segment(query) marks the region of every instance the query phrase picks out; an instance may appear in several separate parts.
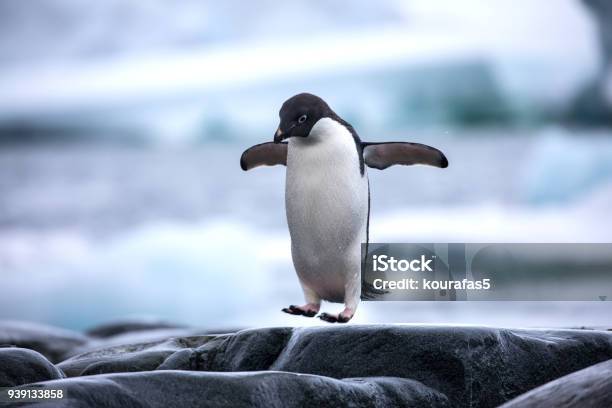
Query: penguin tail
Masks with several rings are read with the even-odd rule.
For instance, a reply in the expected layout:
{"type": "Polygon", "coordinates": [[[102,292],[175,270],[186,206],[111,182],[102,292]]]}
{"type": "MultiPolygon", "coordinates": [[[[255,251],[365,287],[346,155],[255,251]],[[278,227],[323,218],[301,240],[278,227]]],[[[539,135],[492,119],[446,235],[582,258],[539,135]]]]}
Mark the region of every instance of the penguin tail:
{"type": "MultiPolygon", "coordinates": [[[[365,249],[362,245],[362,256],[361,273],[362,271],[361,280],[361,300],[375,300],[390,292],[386,290],[380,289],[375,288],[372,282],[368,278],[367,273],[364,277],[364,273],[370,269],[366,267],[367,265],[367,256],[369,248],[369,238],[365,244],[365,249]]],[[[368,197],[368,230],[369,228],[369,195],[368,197]]],[[[369,237],[369,230],[367,234],[369,237]]]]}
{"type": "Polygon", "coordinates": [[[375,300],[388,293],[387,290],[376,289],[373,284],[362,279],[361,290],[361,300],[375,300]]]}

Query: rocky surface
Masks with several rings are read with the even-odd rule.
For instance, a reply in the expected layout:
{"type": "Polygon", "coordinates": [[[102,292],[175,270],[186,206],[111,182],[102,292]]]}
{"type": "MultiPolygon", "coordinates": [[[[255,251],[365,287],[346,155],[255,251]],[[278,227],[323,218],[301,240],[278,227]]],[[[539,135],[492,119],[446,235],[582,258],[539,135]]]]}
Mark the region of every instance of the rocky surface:
{"type": "Polygon", "coordinates": [[[127,333],[133,333],[143,331],[147,331],[165,329],[180,329],[185,328],[185,326],[179,325],[164,321],[154,320],[125,319],[96,326],[86,331],[86,334],[92,337],[101,338],[106,338],[127,333]]]}
{"type": "Polygon", "coordinates": [[[345,378],[389,376],[416,380],[445,394],[455,406],[496,406],[537,386],[564,375],[612,357],[612,333],[571,330],[554,331],[540,330],[511,330],[482,328],[430,327],[399,325],[395,326],[357,326],[302,328],[280,328],[245,330],[229,335],[187,337],[126,347],[115,347],[75,356],[59,365],[69,376],[99,374],[128,371],[173,369],[224,372],[274,370],[317,375],[339,379],[345,378]]]}
{"type": "Polygon", "coordinates": [[[12,387],[24,384],[64,378],[63,373],[42,355],[35,351],[27,349],[11,347],[0,348],[0,387],[12,387]]]}
{"type": "Polygon", "coordinates": [[[413,380],[388,377],[361,378],[338,380],[327,377],[282,372],[218,373],[175,371],[152,372],[101,375],[92,378],[74,378],[57,382],[44,382],[44,388],[63,387],[68,397],[52,406],[81,407],[103,406],[110,407],[178,407],[201,406],[224,407],[322,407],[349,406],[372,407],[416,406],[450,407],[447,397],[413,380]]]}
{"type": "Polygon", "coordinates": [[[503,408],[567,408],[574,407],[589,408],[612,407],[612,359],[565,376],[546,384],[520,396],[504,405],[503,408]]]}
{"type": "Polygon", "coordinates": [[[164,329],[138,330],[134,332],[128,332],[102,338],[92,337],[85,343],[68,351],[64,355],[64,360],[75,355],[89,352],[95,350],[130,344],[144,344],[154,342],[162,342],[168,339],[195,336],[203,336],[208,334],[208,330],[198,329],[177,328],[173,329],[169,328],[164,329]]]}
{"type": "Polygon", "coordinates": [[[348,325],[302,328],[274,328],[252,329],[222,335],[204,335],[184,329],[188,334],[159,339],[160,330],[180,330],[166,328],[141,330],[132,334],[124,332],[103,339],[93,338],[65,354],[73,356],[56,365],[70,378],[36,384],[46,387],[62,386],[69,391],[69,399],[63,402],[77,407],[103,403],[110,407],[126,405],[187,406],[206,402],[205,406],[302,406],[336,405],[385,406],[392,405],[474,407],[495,407],[550,381],[612,358],[612,332],[593,330],[527,330],[466,327],[403,325],[348,325]],[[124,340],[136,338],[141,341],[120,343],[124,340]],[[147,340],[147,333],[155,335],[147,340]]]}
{"type": "Polygon", "coordinates": [[[61,361],[67,353],[88,342],[88,337],[82,334],[66,330],[35,323],[11,321],[0,321],[0,344],[5,346],[10,345],[35,350],[47,357],[50,361],[55,362],[61,361]]]}
{"type": "MultiPolygon", "coordinates": [[[[175,354],[180,350],[187,349],[191,350],[209,341],[213,337],[207,336],[195,336],[193,337],[183,337],[140,343],[131,343],[104,348],[79,354],[62,362],[58,365],[69,377],[107,373],[143,371],[155,370],[163,364],[167,358],[175,354]]],[[[188,365],[182,368],[189,369],[188,365]]],[[[179,357],[175,355],[174,360],[179,357]]]]}

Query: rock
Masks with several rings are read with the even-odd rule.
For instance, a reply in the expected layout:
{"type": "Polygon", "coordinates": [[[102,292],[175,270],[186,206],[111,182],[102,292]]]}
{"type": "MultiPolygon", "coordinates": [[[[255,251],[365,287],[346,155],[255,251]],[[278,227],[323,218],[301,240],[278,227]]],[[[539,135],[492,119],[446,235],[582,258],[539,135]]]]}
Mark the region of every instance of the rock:
{"type": "Polygon", "coordinates": [[[121,334],[162,329],[178,329],[185,328],[185,326],[174,324],[167,322],[155,320],[137,319],[126,319],[96,326],[86,331],[86,334],[92,337],[99,338],[107,338],[121,334]]]}
{"type": "Polygon", "coordinates": [[[12,347],[0,348],[0,387],[12,387],[24,384],[64,378],[63,373],[50,362],[42,355],[35,351],[27,349],[12,347]]]}
{"type": "Polygon", "coordinates": [[[255,371],[271,369],[278,357],[286,348],[288,343],[293,337],[294,329],[288,328],[269,328],[267,329],[258,329],[244,330],[234,334],[215,337],[193,350],[189,368],[182,365],[170,366],[170,361],[166,362],[166,367],[174,369],[192,369],[195,361],[195,369],[209,371],[255,371]]]}
{"type": "Polygon", "coordinates": [[[0,321],[0,345],[13,345],[19,347],[35,350],[42,354],[53,363],[63,360],[68,352],[88,342],[88,337],[79,333],[40,324],[11,321],[0,321]]]}
{"type": "Polygon", "coordinates": [[[202,329],[182,327],[178,326],[174,327],[168,323],[160,323],[159,326],[167,325],[169,327],[155,327],[156,323],[146,321],[138,322],[135,321],[129,324],[115,323],[107,325],[102,325],[87,332],[94,334],[89,341],[67,352],[64,356],[66,358],[96,350],[129,344],[134,344],[156,342],[164,341],[170,338],[198,336],[204,336],[213,333],[228,333],[238,331],[238,329],[202,329]],[[136,330],[130,331],[129,327],[136,327],[136,330]]]}
{"type": "Polygon", "coordinates": [[[612,333],[593,330],[520,330],[468,327],[397,325],[337,326],[301,328],[272,328],[245,330],[228,335],[183,337],[165,341],[105,349],[76,356],[58,365],[70,376],[75,375],[129,371],[136,365],[143,370],[165,370],[172,369],[225,372],[273,370],[318,375],[337,379],[386,376],[414,380],[440,392],[448,397],[452,406],[487,407],[496,406],[556,378],[612,358],[612,333]]]}
{"type": "Polygon", "coordinates": [[[66,353],[65,358],[71,357],[77,355],[100,349],[104,349],[131,344],[138,344],[162,342],[170,338],[206,335],[207,331],[203,330],[180,328],[174,329],[154,329],[123,333],[103,338],[93,338],[89,341],[77,347],[66,353]]]}
{"type": "Polygon", "coordinates": [[[505,408],[589,408],[612,407],[612,360],[608,360],[560,378],[554,381],[550,382],[516,398],[501,407],[505,408]]]}
{"type": "MultiPolygon", "coordinates": [[[[451,407],[446,397],[418,382],[407,379],[387,377],[357,378],[340,380],[319,376],[280,372],[218,373],[171,371],[147,372],[98,375],[85,378],[73,378],[36,384],[45,388],[62,388],[68,397],[53,403],[53,407],[89,407],[93,406],[118,407],[161,407],[165,408],[193,406],[210,407],[310,407],[345,406],[374,407],[409,406],[428,407],[451,407]]],[[[40,408],[37,402],[31,407],[40,408]]]]}
{"type": "MultiPolygon", "coordinates": [[[[166,340],[149,341],[142,343],[129,342],[110,347],[101,347],[74,356],[62,362],[58,365],[69,377],[105,373],[165,369],[202,370],[205,358],[211,362],[214,354],[220,352],[233,356],[232,360],[225,360],[228,364],[224,365],[222,370],[216,370],[212,367],[208,367],[207,371],[248,371],[267,370],[284,348],[292,333],[291,328],[272,328],[261,330],[243,330],[238,336],[230,335],[201,335],[171,338],[166,340]]],[[[83,347],[92,347],[93,342],[83,347]]]]}
{"type": "MultiPolygon", "coordinates": [[[[447,395],[453,406],[496,406],[524,392],[558,377],[612,357],[612,334],[607,332],[567,330],[515,330],[469,327],[445,327],[401,325],[393,326],[356,326],[296,328],[285,336],[269,336],[260,343],[270,350],[275,345],[281,352],[267,358],[274,363],[267,369],[321,375],[335,378],[389,376],[414,379],[447,395]]],[[[200,369],[208,371],[236,371],[263,368],[244,356],[260,353],[251,331],[243,331],[230,336],[211,349],[212,343],[203,345],[196,353],[202,351],[200,369]]]]}
{"type": "Polygon", "coordinates": [[[79,354],[62,362],[58,365],[68,377],[87,375],[120,372],[149,371],[157,369],[167,358],[179,350],[196,348],[216,337],[212,336],[194,336],[190,337],[171,338],[166,340],[160,340],[141,343],[130,343],[97,349],[79,354]]]}

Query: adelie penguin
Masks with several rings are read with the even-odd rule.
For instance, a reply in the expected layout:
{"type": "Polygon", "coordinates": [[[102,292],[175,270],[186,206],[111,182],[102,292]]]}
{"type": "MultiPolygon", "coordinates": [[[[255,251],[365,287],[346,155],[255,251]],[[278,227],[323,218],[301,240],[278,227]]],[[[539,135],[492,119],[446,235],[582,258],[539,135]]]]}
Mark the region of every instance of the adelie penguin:
{"type": "Polygon", "coordinates": [[[286,215],[291,238],[291,247],[293,263],[303,290],[306,303],[300,306],[292,305],[281,310],[289,314],[313,317],[319,312],[322,300],[345,304],[344,310],[340,314],[321,313],[318,317],[328,322],[348,322],[354,315],[361,298],[376,295],[374,287],[361,283],[361,243],[368,243],[370,204],[369,185],[366,166],[381,170],[397,164],[404,165],[424,164],[444,168],[449,164],[443,153],[432,147],[417,143],[397,142],[373,143],[362,142],[353,127],[334,112],[324,100],[312,94],[302,93],[289,98],[279,110],[280,123],[272,142],[255,145],[242,154],[240,163],[243,170],[249,170],[259,166],[286,165],[286,215]]]}

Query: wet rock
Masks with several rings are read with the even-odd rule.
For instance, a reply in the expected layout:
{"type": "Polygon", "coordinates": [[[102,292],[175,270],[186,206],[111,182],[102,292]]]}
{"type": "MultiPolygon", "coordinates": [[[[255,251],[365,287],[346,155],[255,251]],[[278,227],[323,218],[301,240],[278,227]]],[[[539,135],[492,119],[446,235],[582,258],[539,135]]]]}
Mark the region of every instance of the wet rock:
{"type": "MultiPolygon", "coordinates": [[[[339,380],[325,377],[281,372],[217,373],[174,371],[158,371],[123,374],[110,374],[41,383],[44,388],[63,387],[68,398],[52,403],[58,407],[89,407],[93,406],[118,407],[162,407],[166,408],[191,406],[212,407],[341,407],[348,406],[371,407],[411,406],[426,407],[450,407],[448,398],[416,381],[407,379],[387,377],[358,378],[339,380]]],[[[32,404],[38,408],[42,405],[32,404]]]]}
{"type": "Polygon", "coordinates": [[[608,360],[560,378],[535,389],[514,399],[502,406],[505,408],[589,408],[612,407],[612,360],[608,360]]]}
{"type": "Polygon", "coordinates": [[[12,387],[25,384],[63,378],[63,373],[50,362],[42,355],[35,351],[27,349],[12,347],[4,347],[0,349],[0,387],[12,387]]]}
{"type": "Polygon", "coordinates": [[[205,343],[215,337],[207,336],[193,336],[154,341],[142,343],[130,343],[97,349],[79,354],[58,364],[68,377],[117,372],[149,371],[157,369],[169,356],[182,349],[192,349],[205,343]]]}
{"type": "Polygon", "coordinates": [[[40,324],[26,322],[8,321],[0,321],[0,345],[10,345],[35,350],[42,354],[52,362],[57,362],[63,360],[67,353],[88,342],[88,337],[79,333],[40,324]]]}
{"type": "MultiPolygon", "coordinates": [[[[265,329],[256,329],[244,330],[234,334],[215,337],[193,350],[191,359],[196,361],[198,370],[213,371],[256,371],[270,369],[278,357],[285,349],[294,332],[292,328],[269,328],[265,329]]],[[[177,366],[172,369],[186,369],[181,366],[177,366]]],[[[189,366],[193,369],[193,363],[189,366]]]]}
{"type": "Polygon", "coordinates": [[[86,331],[86,334],[92,337],[99,338],[107,338],[121,334],[164,329],[178,329],[185,328],[185,326],[175,324],[163,321],[140,319],[128,319],[124,320],[120,320],[96,326],[86,331]]]}
{"type": "MultiPolygon", "coordinates": [[[[612,357],[612,336],[609,332],[569,330],[516,330],[470,327],[445,327],[398,325],[394,326],[371,325],[363,326],[300,328],[286,333],[286,338],[278,337],[277,342],[284,345],[279,353],[269,357],[274,362],[268,369],[321,375],[336,378],[380,376],[390,376],[415,379],[447,395],[454,406],[496,406],[537,386],[564,375],[612,357]]],[[[226,371],[250,370],[253,365],[239,353],[229,352],[231,344],[236,350],[238,344],[249,343],[245,335],[248,331],[237,333],[204,353],[201,364],[203,370],[226,371]]]]}
{"type": "Polygon", "coordinates": [[[487,407],[496,406],[551,380],[589,366],[612,358],[612,333],[593,330],[518,330],[488,328],[400,325],[338,326],[302,328],[270,328],[246,330],[226,335],[181,337],[166,341],[114,347],[76,356],[58,365],[70,376],[127,371],[142,370],[190,370],[216,372],[227,372],[271,370],[318,375],[338,379],[360,377],[376,377],[387,376],[415,380],[446,395],[453,406],[487,407]]]}
{"type": "MultiPolygon", "coordinates": [[[[76,376],[120,372],[166,369],[219,371],[248,371],[267,370],[284,348],[292,333],[291,328],[271,328],[260,330],[244,330],[235,334],[221,335],[194,335],[140,343],[129,341],[122,345],[118,338],[113,340],[117,345],[105,348],[103,343],[92,342],[82,347],[90,350],[76,355],[60,363],[59,367],[70,377],[76,376]],[[91,349],[97,343],[99,347],[91,349]]],[[[128,340],[135,340],[132,336],[128,340]]]]}
{"type": "MultiPolygon", "coordinates": [[[[67,352],[64,357],[66,359],[81,354],[96,350],[131,344],[150,343],[164,341],[171,338],[177,338],[197,336],[207,336],[213,334],[229,333],[238,331],[238,329],[204,329],[180,327],[170,328],[152,328],[144,329],[147,323],[143,322],[140,330],[130,331],[124,331],[118,334],[110,335],[111,331],[121,331],[118,329],[113,329],[107,332],[107,337],[100,337],[100,334],[96,337],[90,337],[89,341],[67,352]]],[[[101,329],[99,333],[105,332],[101,329]]]]}
{"type": "Polygon", "coordinates": [[[206,335],[206,331],[202,330],[177,328],[178,329],[160,329],[144,330],[140,331],[123,333],[103,338],[92,338],[87,342],[73,349],[66,353],[65,358],[67,358],[97,350],[132,344],[139,344],[163,342],[171,338],[195,336],[199,336],[206,335]]]}

